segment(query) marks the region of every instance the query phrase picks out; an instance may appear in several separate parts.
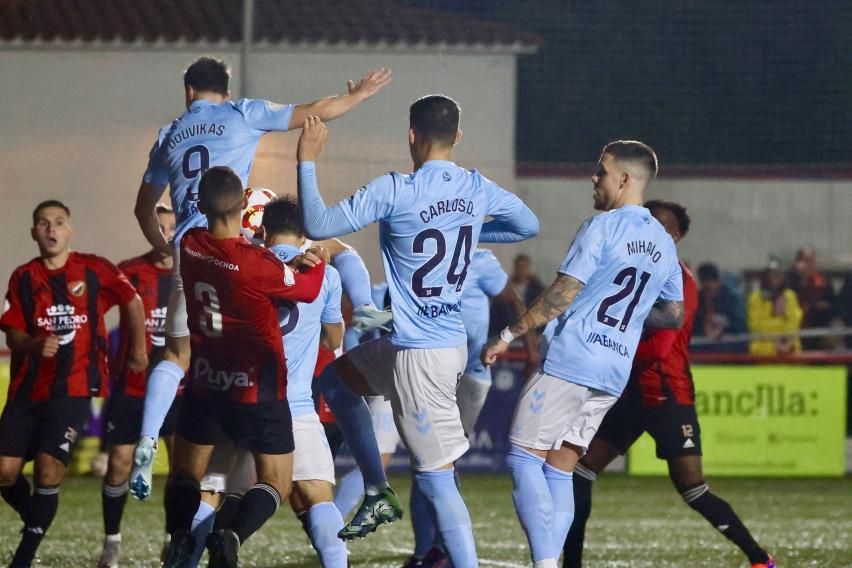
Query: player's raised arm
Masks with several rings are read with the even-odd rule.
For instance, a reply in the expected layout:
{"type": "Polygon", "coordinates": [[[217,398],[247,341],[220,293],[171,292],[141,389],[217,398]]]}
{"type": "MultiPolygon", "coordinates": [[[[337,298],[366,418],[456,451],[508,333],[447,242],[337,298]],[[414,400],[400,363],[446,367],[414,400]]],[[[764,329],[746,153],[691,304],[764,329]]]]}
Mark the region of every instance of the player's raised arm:
{"type": "Polygon", "coordinates": [[[490,193],[491,201],[488,213],[493,219],[483,224],[479,241],[485,243],[510,243],[522,241],[537,236],[540,229],[539,221],[535,213],[524,204],[522,200],[515,195],[493,184],[490,193]]]}
{"type": "Polygon", "coordinates": [[[293,110],[289,125],[290,129],[303,127],[305,119],[311,116],[315,116],[326,122],[334,119],[348,112],[377,93],[385,86],[391,82],[392,76],[390,69],[380,68],[371,71],[366,74],[356,83],[351,80],[347,82],[347,93],[340,95],[323,98],[310,103],[296,105],[293,110]]]}
{"type": "Polygon", "coordinates": [[[326,239],[354,232],[373,222],[380,220],[392,210],[394,188],[391,176],[383,176],[372,182],[353,195],[331,207],[326,207],[319,190],[316,172],[316,162],[325,144],[327,137],[327,128],[317,116],[311,116],[305,120],[297,149],[298,171],[298,196],[307,235],[311,239],[326,239]]]}

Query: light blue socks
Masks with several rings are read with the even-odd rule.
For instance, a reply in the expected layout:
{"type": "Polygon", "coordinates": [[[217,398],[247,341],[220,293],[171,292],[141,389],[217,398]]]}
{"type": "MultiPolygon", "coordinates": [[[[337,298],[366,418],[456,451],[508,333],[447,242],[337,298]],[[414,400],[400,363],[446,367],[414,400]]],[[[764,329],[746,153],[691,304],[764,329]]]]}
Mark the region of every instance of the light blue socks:
{"type": "Polygon", "coordinates": [[[438,529],[441,535],[444,546],[455,568],[476,568],[478,563],[470,516],[462,497],[456,485],[453,469],[415,473],[415,481],[423,495],[435,511],[438,529]]]}
{"type": "Polygon", "coordinates": [[[524,450],[514,444],[507,457],[507,464],[513,480],[513,499],[518,517],[529,541],[533,563],[558,558],[562,542],[554,544],[553,537],[554,504],[544,471],[545,460],[524,450]]]}
{"type": "Polygon", "coordinates": [[[340,512],[332,502],[324,502],[314,505],[309,512],[309,530],[313,546],[317,550],[323,568],[346,568],[348,560],[345,542],[336,536],[343,527],[344,523],[340,512]]]}

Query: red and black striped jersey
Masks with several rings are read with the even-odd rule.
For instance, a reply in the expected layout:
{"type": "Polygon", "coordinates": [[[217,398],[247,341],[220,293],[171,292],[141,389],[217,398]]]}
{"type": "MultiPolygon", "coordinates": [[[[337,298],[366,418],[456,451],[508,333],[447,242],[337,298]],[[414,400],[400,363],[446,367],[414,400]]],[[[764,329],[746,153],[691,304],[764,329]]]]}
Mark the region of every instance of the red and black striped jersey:
{"type": "Polygon", "coordinates": [[[149,362],[148,370],[140,372],[134,372],[128,369],[127,363],[129,348],[129,332],[123,325],[119,330],[121,340],[116,363],[113,390],[132,397],[144,397],[149,373],[162,358],[165,347],[165,333],[166,315],[172,277],[170,269],[158,267],[150,253],[121,262],[118,266],[136,290],[143,303],[145,315],[146,337],[146,346],[149,362]]]}
{"type": "Polygon", "coordinates": [[[18,398],[40,401],[70,397],[104,396],[106,387],[106,366],[107,342],[104,315],[113,305],[129,303],[135,296],[135,290],[120,270],[107,260],[95,255],[72,252],[62,269],[49,270],[39,257],[15,269],[10,280],[4,312],[0,321],[0,330],[16,329],[34,337],[59,336],[61,346],[53,358],[44,358],[19,352],[12,353],[9,401],[18,398]]]}
{"type": "Polygon", "coordinates": [[[192,351],[190,371],[188,375],[189,387],[201,394],[212,391],[227,392],[233,401],[250,404],[284,399],[286,395],[286,368],[276,303],[282,301],[311,302],[319,295],[325,269],[323,263],[298,274],[285,266],[271,251],[252,244],[242,237],[217,239],[206,229],[196,228],[188,231],[181,239],[180,270],[187,305],[188,325],[191,336],[192,351]]]}
{"type": "Polygon", "coordinates": [[[688,359],[688,350],[692,335],[693,325],[698,306],[698,293],[695,279],[685,264],[680,262],[683,277],[684,319],[681,329],[665,329],[656,331],[643,338],[640,342],[635,356],[631,380],[638,380],[644,406],[660,406],[667,398],[672,398],[680,405],[694,405],[694,385],[688,359]]]}

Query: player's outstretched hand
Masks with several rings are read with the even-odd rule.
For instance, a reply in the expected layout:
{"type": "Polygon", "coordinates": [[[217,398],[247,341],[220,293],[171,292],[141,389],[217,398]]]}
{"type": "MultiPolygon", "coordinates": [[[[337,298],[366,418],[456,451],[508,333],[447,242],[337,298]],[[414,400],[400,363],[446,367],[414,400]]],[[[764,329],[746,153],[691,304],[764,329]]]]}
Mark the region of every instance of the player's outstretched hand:
{"type": "Polygon", "coordinates": [[[127,364],[130,371],[137,372],[141,372],[146,370],[149,362],[147,354],[145,351],[135,352],[132,350],[129,354],[127,364]]]}
{"type": "Polygon", "coordinates": [[[300,162],[311,162],[316,161],[317,157],[321,154],[327,139],[327,128],[318,116],[310,116],[305,119],[298,143],[297,150],[297,160],[300,162]]]}
{"type": "Polygon", "coordinates": [[[33,342],[31,349],[32,353],[43,358],[51,358],[55,356],[58,351],[60,345],[58,336],[51,335],[39,338],[33,342]]]}
{"type": "Polygon", "coordinates": [[[352,81],[347,81],[348,93],[363,101],[373,96],[385,86],[391,82],[392,78],[392,73],[390,69],[382,68],[378,68],[367,73],[356,83],[352,81]]]}
{"type": "Polygon", "coordinates": [[[485,366],[489,366],[495,362],[498,356],[508,350],[509,344],[502,340],[498,335],[490,339],[482,349],[480,357],[481,361],[485,366]]]}

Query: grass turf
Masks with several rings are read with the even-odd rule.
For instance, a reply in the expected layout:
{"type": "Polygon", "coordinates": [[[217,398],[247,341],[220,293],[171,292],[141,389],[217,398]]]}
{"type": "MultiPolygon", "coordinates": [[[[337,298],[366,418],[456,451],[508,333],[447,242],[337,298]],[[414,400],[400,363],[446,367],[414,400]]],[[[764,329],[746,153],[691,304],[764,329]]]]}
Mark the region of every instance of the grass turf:
{"type": "MultiPolygon", "coordinates": [[[[593,514],[588,527],[586,557],[589,567],[736,567],[749,565],[739,551],[684,504],[665,478],[602,477],[596,484],[593,514]]],[[[759,541],[775,555],[780,567],[852,567],[852,478],[823,480],[791,479],[711,479],[712,490],[729,501],[759,541]]],[[[512,508],[509,479],[504,476],[465,476],[462,490],[473,517],[481,567],[518,567],[529,565],[528,548],[512,508]]],[[[62,488],[59,512],[39,552],[44,568],[94,566],[100,550],[102,535],[99,480],[91,478],[70,478],[62,488]]],[[[293,515],[283,506],[273,520],[245,544],[240,565],[248,567],[313,567],[319,563],[293,515]]],[[[122,566],[158,567],[162,525],[162,482],[158,483],[153,501],[142,504],[129,499],[122,528],[122,566]]],[[[350,545],[352,566],[400,567],[412,548],[412,535],[407,518],[350,545]]],[[[19,519],[6,504],[0,505],[0,562],[7,562],[18,539],[19,519]]],[[[406,501],[410,484],[407,477],[395,476],[391,482],[406,501]]]]}

